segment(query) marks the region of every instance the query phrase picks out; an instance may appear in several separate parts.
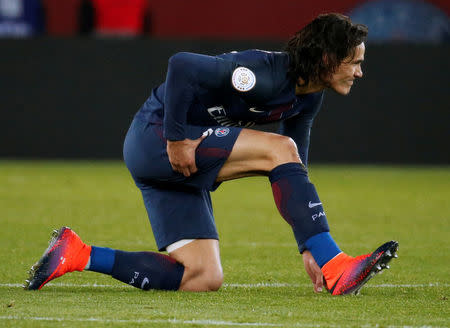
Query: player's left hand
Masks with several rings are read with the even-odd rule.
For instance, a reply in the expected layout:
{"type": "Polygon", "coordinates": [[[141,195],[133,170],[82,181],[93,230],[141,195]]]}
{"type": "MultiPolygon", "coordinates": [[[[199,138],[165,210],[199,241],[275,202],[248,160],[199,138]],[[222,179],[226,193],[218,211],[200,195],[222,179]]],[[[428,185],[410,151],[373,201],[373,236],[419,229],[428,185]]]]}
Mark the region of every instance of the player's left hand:
{"type": "Polygon", "coordinates": [[[323,276],[322,272],[320,268],[309,251],[305,250],[302,255],[303,255],[303,259],[304,265],[306,271],[310,277],[314,287],[314,292],[319,293],[322,291],[323,287],[323,276]]]}

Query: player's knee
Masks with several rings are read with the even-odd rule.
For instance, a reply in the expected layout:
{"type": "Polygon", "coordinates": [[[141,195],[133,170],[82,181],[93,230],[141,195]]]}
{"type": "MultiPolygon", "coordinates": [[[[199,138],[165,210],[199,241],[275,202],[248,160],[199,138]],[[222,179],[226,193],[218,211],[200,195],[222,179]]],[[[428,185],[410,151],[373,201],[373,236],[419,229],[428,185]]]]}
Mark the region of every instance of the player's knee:
{"type": "Polygon", "coordinates": [[[185,270],[186,279],[185,284],[186,287],[185,290],[196,291],[216,291],[222,286],[223,282],[223,272],[221,267],[203,267],[186,267],[185,270]]]}
{"type": "Polygon", "coordinates": [[[279,165],[291,162],[301,162],[298,152],[297,146],[295,142],[292,138],[280,135],[275,136],[273,141],[273,145],[271,145],[271,150],[268,154],[271,160],[271,164],[272,168],[273,168],[279,165]]]}
{"type": "Polygon", "coordinates": [[[222,270],[211,270],[204,274],[205,288],[208,291],[216,291],[222,286],[223,282],[223,274],[222,270]]]}

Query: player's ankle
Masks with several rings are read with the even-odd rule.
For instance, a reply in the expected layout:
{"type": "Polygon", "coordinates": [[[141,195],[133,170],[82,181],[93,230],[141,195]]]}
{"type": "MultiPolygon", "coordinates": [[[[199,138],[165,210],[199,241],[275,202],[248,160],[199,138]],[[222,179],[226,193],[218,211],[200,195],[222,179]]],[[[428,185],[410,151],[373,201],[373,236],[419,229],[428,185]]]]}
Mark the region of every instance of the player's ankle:
{"type": "Polygon", "coordinates": [[[336,243],[331,236],[330,233],[325,231],[317,234],[307,239],[305,243],[306,248],[310,251],[315,260],[320,267],[322,267],[337,255],[342,252],[336,243]]]}
{"type": "Polygon", "coordinates": [[[116,250],[109,248],[95,246],[91,246],[90,255],[85,267],[84,270],[88,270],[105,274],[111,274],[115,260],[116,250]]]}

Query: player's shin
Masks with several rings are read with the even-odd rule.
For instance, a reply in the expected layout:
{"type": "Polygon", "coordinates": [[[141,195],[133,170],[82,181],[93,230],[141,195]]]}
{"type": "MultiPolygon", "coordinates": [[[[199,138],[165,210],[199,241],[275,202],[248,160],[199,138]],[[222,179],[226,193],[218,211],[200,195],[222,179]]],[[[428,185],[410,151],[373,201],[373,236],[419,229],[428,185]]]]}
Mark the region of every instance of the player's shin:
{"type": "Polygon", "coordinates": [[[168,290],[178,290],[180,285],[184,270],[184,266],[174,260],[168,256],[163,254],[151,252],[128,252],[93,246],[88,270],[102,273],[109,274],[114,278],[135,287],[145,290],[153,289],[168,290]]]}
{"type": "Polygon", "coordinates": [[[341,252],[329,233],[329,228],[324,209],[313,184],[309,181],[307,172],[303,165],[299,163],[287,163],[279,166],[271,171],[269,177],[272,187],[275,202],[279,211],[282,216],[291,226],[298,245],[299,251],[302,253],[306,248],[310,251],[319,266],[321,267],[334,257],[341,252]]]}

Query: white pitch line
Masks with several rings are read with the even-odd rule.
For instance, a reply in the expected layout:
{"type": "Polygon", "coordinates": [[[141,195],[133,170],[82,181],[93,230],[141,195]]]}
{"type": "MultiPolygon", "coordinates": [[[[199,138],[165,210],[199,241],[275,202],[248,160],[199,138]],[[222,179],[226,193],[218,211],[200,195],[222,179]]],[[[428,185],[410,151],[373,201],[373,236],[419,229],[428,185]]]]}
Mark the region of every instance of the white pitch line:
{"type": "MultiPolygon", "coordinates": [[[[69,317],[71,318],[59,317],[38,317],[16,316],[0,316],[0,320],[14,320],[37,321],[77,322],[89,322],[112,323],[155,323],[168,324],[166,323],[185,325],[201,325],[205,326],[218,325],[235,326],[258,327],[281,327],[284,325],[270,323],[254,322],[233,322],[229,321],[207,320],[198,320],[194,319],[190,320],[168,319],[111,319],[97,318],[93,317],[87,318],[77,318],[69,317]]],[[[309,327],[308,325],[303,327],[309,327]]]]}
{"type": "Polygon", "coordinates": [[[434,282],[436,283],[418,284],[386,284],[370,285],[365,285],[364,288],[370,287],[371,288],[416,288],[435,287],[449,287],[450,285],[450,284],[446,283],[442,283],[434,282]]]}
{"type": "MultiPolygon", "coordinates": [[[[279,288],[286,287],[290,288],[295,287],[311,287],[313,284],[299,284],[277,283],[268,283],[246,284],[236,284],[230,283],[232,284],[226,284],[222,285],[226,288],[228,287],[243,288],[262,288],[266,287],[271,288],[279,288]]],[[[435,283],[419,284],[379,284],[365,285],[364,288],[370,287],[371,288],[414,288],[437,287],[449,287],[450,284],[444,283],[439,283],[435,283]]]]}
{"type": "MultiPolygon", "coordinates": [[[[225,283],[222,288],[246,288],[250,289],[255,288],[287,288],[310,287],[313,285],[309,284],[300,284],[278,283],[257,283],[253,284],[233,283],[225,283]]],[[[420,288],[443,287],[449,287],[450,284],[445,283],[433,282],[435,283],[415,284],[370,284],[363,287],[365,288],[420,288]]],[[[45,286],[66,287],[96,288],[130,288],[132,287],[126,284],[122,285],[92,284],[84,284],[62,283],[49,283],[45,286]]],[[[0,283],[0,287],[14,287],[12,288],[22,287],[22,283],[0,283]]]]}
{"type": "MultiPolygon", "coordinates": [[[[191,325],[202,326],[217,326],[219,325],[224,326],[247,327],[289,327],[312,328],[331,327],[336,328],[345,326],[339,325],[328,325],[301,323],[298,322],[293,324],[280,324],[260,322],[237,322],[216,320],[204,319],[180,320],[175,318],[171,319],[108,319],[92,317],[88,318],[58,317],[44,317],[22,316],[0,316],[0,320],[12,320],[35,321],[45,321],[68,322],[88,322],[111,323],[126,323],[131,324],[135,323],[140,324],[140,323],[149,324],[151,323],[162,324],[191,325]]],[[[427,325],[419,326],[411,326],[407,325],[403,326],[394,325],[390,325],[386,328],[442,328],[444,327],[427,325]]],[[[377,324],[370,325],[367,324],[359,326],[363,328],[376,328],[381,326],[377,324]]]]}
{"type": "MultiPolygon", "coordinates": [[[[95,284],[82,284],[62,283],[49,283],[45,285],[47,286],[64,287],[72,287],[93,288],[127,288],[132,287],[126,284],[122,285],[115,285],[95,284]]],[[[0,287],[23,287],[23,284],[19,283],[2,283],[4,284],[0,284],[0,287]]]]}
{"type": "Polygon", "coordinates": [[[230,283],[227,283],[223,284],[224,289],[230,287],[235,288],[263,288],[267,287],[271,288],[296,287],[308,287],[311,285],[307,284],[299,284],[279,283],[260,283],[250,284],[230,283]]]}

